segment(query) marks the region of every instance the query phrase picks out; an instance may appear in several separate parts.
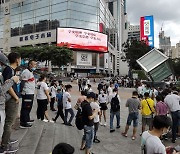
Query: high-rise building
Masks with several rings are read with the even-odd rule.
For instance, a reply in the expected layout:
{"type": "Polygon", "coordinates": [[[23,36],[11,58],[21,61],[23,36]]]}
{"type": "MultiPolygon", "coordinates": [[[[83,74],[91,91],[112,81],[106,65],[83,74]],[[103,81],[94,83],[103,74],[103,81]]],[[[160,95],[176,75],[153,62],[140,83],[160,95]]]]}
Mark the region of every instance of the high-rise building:
{"type": "Polygon", "coordinates": [[[170,37],[165,36],[165,34],[163,30],[161,30],[159,34],[159,49],[162,49],[164,52],[168,57],[172,57],[171,48],[171,42],[170,37]]]}
{"type": "Polygon", "coordinates": [[[171,56],[172,59],[180,58],[180,42],[175,45],[177,46],[172,46],[171,49],[172,58],[171,56]]]}
{"type": "Polygon", "coordinates": [[[120,71],[118,70],[119,56],[119,51],[121,51],[122,37],[122,16],[124,16],[125,6],[125,0],[115,0],[111,2],[104,0],[10,0],[1,0],[0,17],[0,49],[4,49],[4,52],[9,51],[13,48],[19,46],[31,46],[45,44],[57,44],[57,27],[71,27],[90,30],[106,34],[108,37],[108,53],[99,53],[95,51],[77,50],[74,51],[73,54],[74,61],[71,65],[70,72],[77,73],[103,73],[116,75],[120,71]],[[90,66],[83,65],[81,66],[77,65],[78,55],[83,53],[88,53],[92,59],[92,65],[90,66]]]}
{"type": "Polygon", "coordinates": [[[128,24],[128,40],[138,40],[139,42],[140,38],[140,25],[131,25],[129,22],[128,24]]]}

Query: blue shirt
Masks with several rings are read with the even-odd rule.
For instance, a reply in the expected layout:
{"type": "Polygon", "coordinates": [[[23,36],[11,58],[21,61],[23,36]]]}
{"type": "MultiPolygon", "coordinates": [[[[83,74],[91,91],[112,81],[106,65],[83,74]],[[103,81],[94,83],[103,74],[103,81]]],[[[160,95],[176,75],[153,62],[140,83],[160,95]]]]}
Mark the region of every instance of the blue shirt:
{"type": "Polygon", "coordinates": [[[62,104],[63,93],[61,92],[59,93],[57,93],[56,96],[58,105],[62,105],[63,103],[62,104]]]}

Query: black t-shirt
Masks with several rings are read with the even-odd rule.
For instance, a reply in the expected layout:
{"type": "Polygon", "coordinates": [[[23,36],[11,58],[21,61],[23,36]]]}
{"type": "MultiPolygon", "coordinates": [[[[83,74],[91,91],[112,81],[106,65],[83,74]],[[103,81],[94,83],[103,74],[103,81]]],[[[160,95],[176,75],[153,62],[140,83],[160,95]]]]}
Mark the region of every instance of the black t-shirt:
{"type": "Polygon", "coordinates": [[[94,125],[93,120],[94,119],[90,120],[88,117],[88,116],[92,116],[92,109],[90,105],[91,104],[86,101],[83,101],[82,104],[82,113],[83,121],[84,125],[91,126],[93,126],[94,125]]]}
{"type": "MultiPolygon", "coordinates": [[[[15,69],[14,71],[11,67],[7,66],[3,71],[2,74],[4,81],[5,81],[12,78],[15,74],[15,69]]],[[[16,94],[17,95],[19,95],[17,87],[17,85],[15,82],[12,87],[14,91],[16,94]]]]}

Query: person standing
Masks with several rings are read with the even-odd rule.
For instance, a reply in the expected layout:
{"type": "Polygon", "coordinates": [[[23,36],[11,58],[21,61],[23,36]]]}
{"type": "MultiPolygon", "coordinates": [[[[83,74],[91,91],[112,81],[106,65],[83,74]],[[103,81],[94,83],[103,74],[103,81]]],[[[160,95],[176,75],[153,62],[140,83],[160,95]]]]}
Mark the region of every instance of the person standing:
{"type": "Polygon", "coordinates": [[[176,92],[176,88],[174,88],[176,87],[172,88],[173,92],[165,97],[164,101],[168,106],[171,113],[172,121],[173,122],[172,129],[172,143],[175,143],[176,141],[176,135],[178,128],[178,126],[180,122],[180,103],[179,105],[180,101],[180,96],[178,96],[178,92],[176,92]]]}
{"type": "Polygon", "coordinates": [[[38,83],[37,84],[37,106],[38,104],[37,109],[37,119],[41,120],[45,122],[49,122],[48,121],[48,119],[50,123],[50,121],[49,118],[47,117],[46,116],[47,120],[45,118],[44,120],[45,114],[45,113],[47,110],[47,105],[51,100],[49,94],[49,89],[46,83],[46,77],[45,75],[41,75],[38,83]]]}
{"type": "Polygon", "coordinates": [[[83,102],[82,103],[82,118],[84,125],[84,133],[82,141],[82,143],[86,144],[85,145],[85,154],[91,154],[91,150],[93,142],[94,134],[94,129],[93,124],[94,126],[93,120],[97,114],[98,112],[98,110],[96,109],[93,111],[90,105],[90,103],[94,101],[95,95],[95,93],[91,92],[88,94],[87,95],[87,99],[83,102]]]}
{"type": "Polygon", "coordinates": [[[78,82],[79,92],[82,91],[82,80],[80,79],[78,79],[78,82]]]}
{"type": "Polygon", "coordinates": [[[28,128],[32,126],[30,123],[34,121],[30,119],[30,114],[33,104],[35,89],[35,78],[32,72],[36,70],[36,62],[34,60],[30,60],[28,64],[28,68],[23,71],[21,75],[21,79],[22,79],[21,83],[22,99],[22,104],[20,114],[20,128],[28,128]]]}
{"type": "Polygon", "coordinates": [[[110,113],[110,133],[114,132],[115,130],[113,126],[114,116],[116,116],[117,124],[116,128],[119,129],[120,127],[120,102],[121,102],[120,98],[118,94],[118,89],[114,88],[113,90],[113,94],[111,96],[110,102],[111,106],[110,113]]]}
{"type": "Polygon", "coordinates": [[[100,115],[100,125],[102,125],[106,126],[106,110],[108,109],[107,106],[108,98],[106,94],[105,95],[104,90],[101,90],[100,92],[100,96],[99,94],[98,99],[100,107],[101,112],[100,115]],[[101,118],[103,114],[104,118],[104,124],[102,124],[102,119],[101,118]]]}
{"type": "Polygon", "coordinates": [[[152,130],[152,125],[153,115],[155,112],[155,105],[153,100],[149,97],[149,93],[147,92],[144,93],[144,98],[141,102],[141,106],[142,122],[142,134],[145,130],[147,124],[149,126],[149,130],[152,130]]]}
{"type": "Polygon", "coordinates": [[[72,108],[71,103],[72,102],[70,93],[72,88],[72,86],[70,85],[66,85],[65,88],[65,92],[63,94],[63,106],[65,110],[65,124],[69,126],[73,126],[72,125],[71,123],[74,117],[74,112],[72,108]],[[69,119],[70,120],[66,120],[68,119],[68,113],[71,115],[69,119]]]}
{"type": "Polygon", "coordinates": [[[54,82],[56,81],[52,81],[50,89],[51,100],[50,105],[50,110],[55,111],[57,110],[54,108],[54,104],[56,99],[57,87],[56,83],[54,82]]]}
{"type": "Polygon", "coordinates": [[[157,95],[156,98],[156,102],[157,102],[155,107],[156,111],[156,115],[167,115],[169,111],[167,104],[163,102],[163,100],[161,96],[159,95],[157,95]]]}
{"type": "MultiPolygon", "coordinates": [[[[11,134],[12,130],[12,126],[14,123],[16,119],[18,113],[19,99],[19,95],[17,87],[17,83],[14,83],[12,87],[9,89],[8,94],[10,99],[5,102],[6,106],[5,107],[5,114],[6,114],[4,127],[4,131],[2,137],[1,147],[1,151],[5,151],[3,152],[9,151],[10,153],[11,149],[13,151],[17,151],[18,149],[19,148],[12,149],[12,147],[8,147],[8,144],[10,141],[11,134]]],[[[2,74],[4,81],[5,81],[12,78],[16,73],[16,71],[15,71],[18,66],[20,66],[21,62],[21,57],[19,53],[15,52],[11,52],[8,56],[8,61],[9,59],[10,66],[7,66],[4,70],[2,74]]]]}
{"type": "Polygon", "coordinates": [[[139,115],[140,105],[140,101],[138,99],[138,93],[137,91],[133,91],[132,96],[132,98],[129,98],[126,103],[126,108],[127,106],[129,110],[129,114],[127,119],[127,123],[125,129],[125,131],[121,134],[126,137],[127,137],[127,133],[129,129],[129,125],[130,127],[132,120],[133,122],[133,131],[132,140],[135,140],[136,139],[136,135],[138,123],[139,115]]]}

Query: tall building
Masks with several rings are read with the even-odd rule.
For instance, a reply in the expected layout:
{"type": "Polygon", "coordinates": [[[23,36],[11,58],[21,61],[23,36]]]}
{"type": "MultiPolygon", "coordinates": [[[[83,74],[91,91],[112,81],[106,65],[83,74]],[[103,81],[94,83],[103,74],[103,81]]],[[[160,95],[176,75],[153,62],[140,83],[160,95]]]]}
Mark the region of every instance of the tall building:
{"type": "Polygon", "coordinates": [[[165,36],[165,34],[163,30],[161,30],[159,34],[159,48],[163,50],[164,52],[168,57],[172,57],[171,48],[171,42],[170,37],[165,36]]]}
{"type": "Polygon", "coordinates": [[[172,58],[171,56],[172,59],[180,58],[180,42],[175,45],[177,46],[172,46],[171,49],[172,58]]]}
{"type": "Polygon", "coordinates": [[[124,8],[125,1],[119,0],[115,0],[112,7],[111,3],[104,0],[10,0],[1,0],[0,17],[0,49],[4,49],[4,52],[9,51],[13,48],[19,46],[31,46],[45,44],[56,44],[57,38],[57,27],[71,27],[90,30],[103,33],[108,36],[108,53],[105,54],[92,51],[81,50],[73,52],[73,58],[75,59],[67,70],[72,73],[105,73],[111,75],[111,74],[115,75],[119,72],[117,64],[119,61],[118,56],[121,49],[122,29],[120,12],[122,13],[121,8],[124,8]],[[78,56],[84,53],[88,53],[92,59],[92,66],[81,65],[77,65],[78,56]]]}
{"type": "Polygon", "coordinates": [[[128,40],[136,40],[140,41],[140,25],[131,25],[129,22],[128,25],[128,40]]]}

